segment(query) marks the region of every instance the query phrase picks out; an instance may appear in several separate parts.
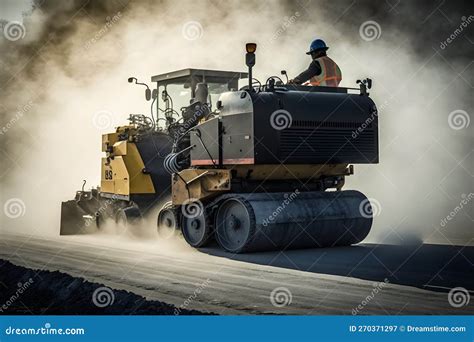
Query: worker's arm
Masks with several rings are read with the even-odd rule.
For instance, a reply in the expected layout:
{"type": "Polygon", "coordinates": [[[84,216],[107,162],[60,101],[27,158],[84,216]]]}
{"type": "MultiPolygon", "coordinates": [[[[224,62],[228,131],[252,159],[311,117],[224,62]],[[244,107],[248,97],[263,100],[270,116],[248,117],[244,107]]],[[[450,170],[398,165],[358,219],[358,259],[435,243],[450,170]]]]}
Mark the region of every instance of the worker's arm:
{"type": "Polygon", "coordinates": [[[321,72],[321,67],[318,61],[317,60],[313,60],[309,66],[308,69],[299,74],[298,76],[293,79],[289,81],[289,83],[296,84],[301,84],[309,80],[311,77],[319,75],[321,72]]]}

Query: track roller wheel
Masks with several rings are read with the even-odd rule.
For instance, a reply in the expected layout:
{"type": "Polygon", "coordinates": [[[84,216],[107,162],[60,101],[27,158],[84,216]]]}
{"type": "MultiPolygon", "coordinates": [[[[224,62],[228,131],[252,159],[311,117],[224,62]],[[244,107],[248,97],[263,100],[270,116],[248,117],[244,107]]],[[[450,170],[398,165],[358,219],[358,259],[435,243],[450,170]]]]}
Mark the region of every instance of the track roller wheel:
{"type": "Polygon", "coordinates": [[[252,209],[245,199],[233,198],[229,198],[220,204],[215,217],[215,226],[218,244],[229,252],[238,253],[245,251],[247,242],[250,240],[254,233],[255,229],[255,217],[252,209]]]}
{"type": "Polygon", "coordinates": [[[208,216],[201,202],[197,201],[184,204],[181,207],[182,214],[181,227],[183,235],[188,244],[196,248],[205,246],[211,240],[212,228],[208,218],[208,216]]]}
{"type": "Polygon", "coordinates": [[[175,209],[172,208],[171,202],[167,202],[161,209],[158,215],[157,224],[157,231],[160,237],[167,239],[178,235],[179,230],[178,229],[178,217],[175,209]]]}

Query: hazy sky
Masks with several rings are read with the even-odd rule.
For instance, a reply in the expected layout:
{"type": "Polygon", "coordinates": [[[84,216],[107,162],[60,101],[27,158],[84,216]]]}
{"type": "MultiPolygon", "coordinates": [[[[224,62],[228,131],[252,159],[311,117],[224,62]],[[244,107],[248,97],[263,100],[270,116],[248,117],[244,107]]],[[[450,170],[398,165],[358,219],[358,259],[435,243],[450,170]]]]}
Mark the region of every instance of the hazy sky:
{"type": "Polygon", "coordinates": [[[0,19],[11,21],[18,21],[23,22],[23,12],[29,12],[32,8],[32,0],[1,0],[1,6],[0,19]]]}

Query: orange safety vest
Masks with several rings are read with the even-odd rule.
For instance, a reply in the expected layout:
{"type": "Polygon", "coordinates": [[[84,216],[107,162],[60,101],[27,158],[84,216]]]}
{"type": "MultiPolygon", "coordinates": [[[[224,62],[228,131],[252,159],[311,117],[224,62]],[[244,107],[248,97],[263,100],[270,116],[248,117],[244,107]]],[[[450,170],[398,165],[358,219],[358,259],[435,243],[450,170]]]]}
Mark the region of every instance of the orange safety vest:
{"type": "Polygon", "coordinates": [[[338,87],[338,86],[342,79],[342,74],[340,69],[336,63],[330,58],[326,56],[323,56],[316,59],[319,63],[321,67],[321,74],[314,76],[309,80],[309,84],[313,86],[321,86],[338,87]]]}

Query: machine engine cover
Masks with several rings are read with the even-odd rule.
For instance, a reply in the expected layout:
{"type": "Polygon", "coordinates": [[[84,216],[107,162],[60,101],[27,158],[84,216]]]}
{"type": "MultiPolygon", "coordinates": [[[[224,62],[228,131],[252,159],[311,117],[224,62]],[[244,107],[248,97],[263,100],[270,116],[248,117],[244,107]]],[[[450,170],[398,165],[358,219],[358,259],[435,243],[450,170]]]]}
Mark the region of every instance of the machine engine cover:
{"type": "Polygon", "coordinates": [[[223,94],[220,99],[222,106],[219,118],[220,129],[216,123],[205,122],[195,127],[206,134],[204,145],[192,134],[191,141],[194,146],[191,155],[193,165],[211,165],[208,151],[212,151],[213,159],[218,159],[221,165],[250,164],[367,164],[378,163],[378,116],[375,104],[368,96],[341,92],[313,92],[278,90],[274,92],[247,93],[249,92],[231,92],[223,94]]]}

